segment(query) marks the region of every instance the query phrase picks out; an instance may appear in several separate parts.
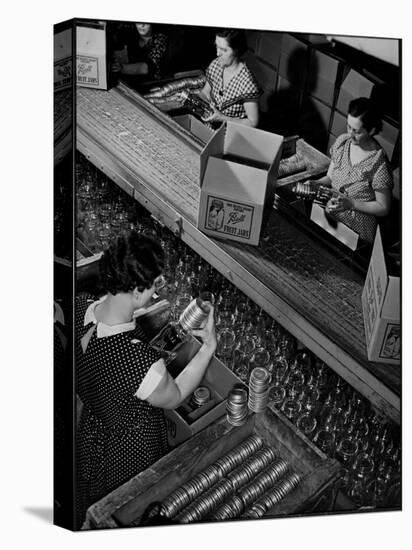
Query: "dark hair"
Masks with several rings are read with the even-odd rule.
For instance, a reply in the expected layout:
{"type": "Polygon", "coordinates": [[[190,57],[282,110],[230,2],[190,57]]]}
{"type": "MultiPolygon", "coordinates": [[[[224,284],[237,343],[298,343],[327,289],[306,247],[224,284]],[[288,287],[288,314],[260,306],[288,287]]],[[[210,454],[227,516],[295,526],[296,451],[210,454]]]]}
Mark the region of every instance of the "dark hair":
{"type": "Polygon", "coordinates": [[[103,289],[115,295],[119,292],[128,292],[137,287],[140,292],[151,287],[156,277],[161,274],[164,264],[164,253],[159,243],[151,237],[139,234],[137,231],[132,231],[126,235],[121,235],[117,239],[104,253],[100,261],[100,281],[103,289]]]}
{"type": "Polygon", "coordinates": [[[382,119],[378,109],[376,105],[369,99],[364,97],[360,97],[351,101],[349,104],[349,110],[348,112],[351,116],[360,118],[365,129],[369,132],[374,129],[377,135],[382,129],[382,119]]]}
{"type": "Polygon", "coordinates": [[[219,29],[219,27],[216,31],[216,36],[223,38],[225,38],[229,46],[233,50],[236,57],[241,57],[247,50],[247,45],[246,36],[244,31],[239,29],[219,29]]]}

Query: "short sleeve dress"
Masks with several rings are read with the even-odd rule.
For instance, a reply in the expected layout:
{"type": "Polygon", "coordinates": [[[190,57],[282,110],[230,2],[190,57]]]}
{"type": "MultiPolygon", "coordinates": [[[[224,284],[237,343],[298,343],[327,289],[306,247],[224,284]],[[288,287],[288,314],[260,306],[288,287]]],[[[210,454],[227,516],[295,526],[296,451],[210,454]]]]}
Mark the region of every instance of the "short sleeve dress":
{"type": "MultiPolygon", "coordinates": [[[[330,150],[330,154],[334,167],[331,175],[332,187],[337,190],[345,193],[350,197],[360,201],[375,201],[375,191],[393,188],[393,176],[388,160],[384,151],[376,141],[376,149],[370,152],[369,156],[353,166],[350,160],[350,145],[351,139],[349,134],[343,134],[336,139],[330,150]]],[[[344,223],[359,234],[360,238],[372,244],[375,235],[377,223],[375,216],[356,211],[352,212],[345,211],[333,215],[340,221],[344,223]]]]}
{"type": "Polygon", "coordinates": [[[246,112],[244,106],[244,102],[249,101],[257,101],[261,94],[259,86],[254,76],[247,66],[244,62],[241,70],[232,78],[226,87],[223,86],[223,69],[217,57],[209,66],[206,71],[206,78],[211,88],[211,98],[212,102],[221,113],[229,117],[238,118],[247,118],[246,112]]]}
{"type": "Polygon", "coordinates": [[[164,74],[167,56],[168,40],[167,36],[164,34],[156,31],[144,46],[139,46],[139,38],[135,36],[134,42],[128,42],[128,54],[130,63],[142,61],[146,62],[148,66],[149,76],[157,80],[161,78],[164,74]]]}
{"type": "Polygon", "coordinates": [[[134,322],[112,327],[94,321],[88,322],[93,316],[93,309],[97,303],[90,295],[79,295],[76,301],[76,345],[77,391],[84,405],[78,430],[76,435],[77,499],[78,522],[80,527],[89,506],[155,462],[168,452],[166,423],[163,411],[137,398],[135,394],[150,367],[160,360],[157,352],[147,345],[143,331],[134,322]],[[95,326],[84,354],[80,344],[81,338],[95,326]]]}

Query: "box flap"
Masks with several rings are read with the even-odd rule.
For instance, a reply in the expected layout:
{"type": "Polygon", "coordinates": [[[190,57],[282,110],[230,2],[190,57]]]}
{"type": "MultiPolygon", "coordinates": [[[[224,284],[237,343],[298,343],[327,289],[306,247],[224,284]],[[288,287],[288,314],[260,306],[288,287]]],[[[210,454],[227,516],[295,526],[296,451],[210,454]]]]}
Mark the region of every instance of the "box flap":
{"type": "Polygon", "coordinates": [[[283,142],[283,136],[234,123],[227,123],[225,140],[224,141],[224,154],[237,156],[253,162],[266,164],[268,169],[271,166],[283,142]]]}
{"type": "Polygon", "coordinates": [[[382,241],[379,227],[378,226],[376,233],[372,254],[370,262],[372,267],[377,297],[378,307],[380,309],[383,303],[385,297],[388,277],[382,241]]]}
{"type": "Polygon", "coordinates": [[[210,194],[214,194],[234,199],[241,202],[255,203],[263,205],[265,198],[267,175],[266,171],[218,158],[210,157],[207,165],[203,182],[203,190],[210,194]]]}
{"type": "Polygon", "coordinates": [[[83,26],[76,26],[76,47],[77,53],[85,54],[89,53],[100,54],[105,54],[106,50],[106,34],[104,29],[99,29],[83,26]]]}
{"type": "Polygon", "coordinates": [[[382,318],[389,319],[398,321],[400,318],[400,277],[389,276],[388,281],[385,297],[382,309],[382,318]]]}
{"type": "Polygon", "coordinates": [[[217,157],[221,157],[223,153],[226,129],[226,125],[224,123],[214,134],[205,147],[201,153],[200,158],[200,186],[202,186],[204,182],[204,178],[206,167],[208,163],[208,158],[211,156],[217,157]]]}
{"type": "Polygon", "coordinates": [[[310,219],[352,250],[356,250],[358,242],[359,235],[343,223],[336,220],[334,224],[332,224],[330,219],[326,215],[323,207],[313,202],[312,206],[310,219]]]}

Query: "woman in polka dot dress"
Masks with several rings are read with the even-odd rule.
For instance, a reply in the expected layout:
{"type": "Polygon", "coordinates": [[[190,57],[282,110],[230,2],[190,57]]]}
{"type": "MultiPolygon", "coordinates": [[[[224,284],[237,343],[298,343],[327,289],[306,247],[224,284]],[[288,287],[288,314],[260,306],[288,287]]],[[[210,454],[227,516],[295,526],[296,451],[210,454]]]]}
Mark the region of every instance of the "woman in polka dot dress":
{"type": "Polygon", "coordinates": [[[210,117],[202,119],[214,127],[225,121],[234,121],[252,127],[257,127],[259,120],[258,100],[261,94],[257,81],[245,63],[241,60],[241,56],[246,52],[247,46],[244,31],[233,29],[218,29],[216,36],[217,57],[209,66],[206,71],[206,84],[199,94],[203,99],[210,103],[213,113],[210,117]]]}
{"type": "Polygon", "coordinates": [[[216,341],[212,306],[207,322],[201,330],[192,332],[204,342],[197,354],[175,380],[171,377],[158,353],[148,345],[143,332],[133,318],[133,312],[147,304],[155,291],[162,285],[163,252],[159,244],[151,238],[132,232],[127,236],[121,236],[104,254],[101,260],[101,282],[108,294],[97,301],[86,295],[79,295],[76,301],[76,344],[77,392],[84,404],[76,437],[77,493],[78,528],[83,524],[85,512],[89,506],[155,462],[168,451],[166,426],[163,409],[174,409],[197,388],[216,349],[216,341]]]}
{"type": "Polygon", "coordinates": [[[365,98],[358,98],[350,102],[347,120],[348,132],[338,137],[331,149],[331,162],[326,176],[315,181],[315,183],[331,187],[340,193],[335,197],[331,198],[326,206],[326,212],[345,224],[359,234],[360,238],[367,242],[372,243],[374,239],[377,224],[376,217],[386,216],[389,212],[391,203],[391,190],[393,186],[393,177],[388,160],[382,148],[373,136],[378,134],[382,127],[382,121],[369,99],[365,98]]]}

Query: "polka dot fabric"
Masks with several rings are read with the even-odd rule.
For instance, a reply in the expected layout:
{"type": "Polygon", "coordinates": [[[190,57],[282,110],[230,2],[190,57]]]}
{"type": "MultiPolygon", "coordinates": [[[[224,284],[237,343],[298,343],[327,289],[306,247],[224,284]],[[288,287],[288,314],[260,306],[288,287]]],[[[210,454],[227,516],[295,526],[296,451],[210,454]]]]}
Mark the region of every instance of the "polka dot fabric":
{"type": "Polygon", "coordinates": [[[80,295],[76,301],[76,348],[77,389],[84,406],[76,438],[77,482],[78,497],[77,502],[79,525],[84,519],[84,514],[89,506],[155,462],[168,451],[166,425],[163,411],[137,398],[134,394],[153,363],[159,359],[158,354],[144,342],[145,336],[139,326],[132,330],[98,338],[96,329],[92,334],[85,353],[82,352],[79,342],[83,335],[91,329],[92,323],[84,326],[85,312],[93,301],[90,296],[80,295]]]}
{"type": "MultiPolygon", "coordinates": [[[[345,192],[352,198],[362,201],[375,201],[375,191],[393,187],[392,175],[389,163],[383,150],[375,140],[376,150],[371,151],[370,155],[353,166],[350,160],[350,144],[351,140],[349,134],[343,134],[337,138],[330,151],[334,167],[332,175],[332,187],[338,191],[345,192]]],[[[352,212],[346,211],[345,212],[333,214],[340,221],[344,223],[357,232],[362,239],[372,243],[375,235],[377,223],[375,216],[355,211],[352,217],[352,212]]]]}
{"type": "Polygon", "coordinates": [[[216,58],[209,66],[206,71],[206,77],[211,87],[211,97],[218,110],[227,116],[238,118],[246,118],[246,112],[244,106],[244,101],[250,101],[257,100],[261,93],[260,89],[254,76],[245,64],[237,74],[233,77],[225,88],[223,86],[223,68],[216,58]]]}

